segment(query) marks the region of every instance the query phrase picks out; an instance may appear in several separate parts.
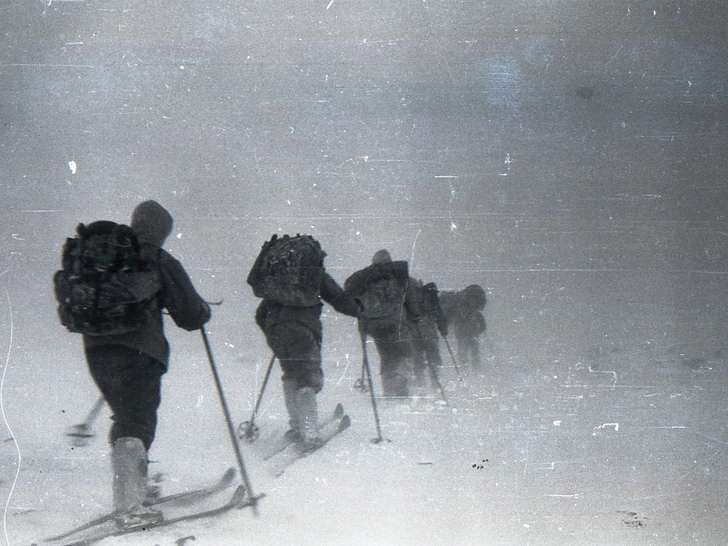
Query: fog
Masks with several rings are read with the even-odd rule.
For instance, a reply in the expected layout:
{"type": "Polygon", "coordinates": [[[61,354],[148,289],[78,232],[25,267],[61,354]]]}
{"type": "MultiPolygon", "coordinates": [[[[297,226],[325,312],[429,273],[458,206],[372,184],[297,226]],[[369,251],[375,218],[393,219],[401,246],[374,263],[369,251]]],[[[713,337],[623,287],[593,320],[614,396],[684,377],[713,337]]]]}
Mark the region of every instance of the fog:
{"type": "MultiPolygon", "coordinates": [[[[185,265],[201,295],[222,302],[208,327],[238,421],[247,418],[270,354],[251,317],[257,302],[244,281],[261,244],[274,233],[313,234],[327,251],[326,268],[341,283],[382,248],[409,262],[413,276],[448,290],[479,283],[488,291],[485,374],[463,389],[449,368],[454,406],[490,423],[499,409],[480,401],[526,386],[540,400],[562,400],[567,372],[637,389],[652,385],[669,400],[691,398],[688,407],[657,404],[667,418],[659,426],[685,426],[711,438],[705,454],[694,454],[695,435],[637,441],[629,435],[619,447],[641,462],[669,448],[680,461],[700,460],[716,486],[697,506],[725,510],[724,500],[710,495],[725,485],[725,398],[728,240],[725,173],[728,141],[726,9],[722,2],[423,1],[419,2],[283,1],[115,2],[110,1],[5,2],[0,8],[0,235],[0,348],[3,354],[2,405],[7,439],[0,454],[8,545],[51,535],[48,520],[74,505],[37,481],[63,458],[65,427],[84,418],[97,395],[85,368],[80,340],[58,324],[51,282],[65,240],[79,223],[103,219],[126,222],[138,202],[155,198],[172,213],[176,226],[165,247],[185,265]],[[17,535],[36,514],[38,536],[17,535]]],[[[177,412],[204,398],[209,421],[224,434],[199,339],[167,325],[173,354],[165,389],[155,456],[171,465],[178,441],[199,442],[194,426],[184,433],[169,427],[177,412]]],[[[352,406],[349,452],[370,436],[366,399],[349,388],[358,374],[361,349],[354,322],[328,311],[324,317],[325,402],[341,401],[352,406]]],[[[600,416],[619,406],[619,415],[640,421],[652,391],[642,397],[602,398],[573,414],[600,416]]],[[[496,525],[491,544],[568,544],[564,537],[511,535],[496,525]]],[[[51,490],[82,477],[87,463],[103,481],[106,467],[88,455],[74,462],[60,483],[45,477],[51,490]]],[[[711,519],[691,541],[705,545],[726,530],[711,519]]],[[[405,422],[414,443],[429,436],[427,422],[405,422]]],[[[644,536],[613,544],[686,544],[644,536]]],[[[644,476],[656,479],[670,462],[646,463],[644,476]]],[[[585,545],[593,522],[586,518],[573,538],[585,545]]],[[[584,456],[577,442],[560,448],[570,461],[584,456]]],[[[396,544],[414,544],[415,531],[404,526],[396,544]]],[[[685,489],[683,466],[665,481],[685,489]]],[[[463,544],[483,537],[473,529],[457,535],[463,544]]],[[[460,474],[445,469],[433,478],[444,483],[460,474]]],[[[383,486],[401,471],[393,462],[383,477],[383,486]]],[[[521,460],[508,447],[501,456],[506,465],[521,460]]],[[[586,437],[605,420],[576,427],[586,437]]],[[[282,412],[282,401],[271,393],[270,412],[282,412]]],[[[377,456],[363,458],[362,469],[377,469],[377,456]]],[[[364,544],[358,525],[347,542],[364,544]]],[[[102,506],[94,513],[72,509],[79,521],[92,517],[102,506]]],[[[518,503],[504,502],[508,513],[519,514],[518,503]]],[[[343,489],[332,488],[329,500],[347,495],[343,489]]],[[[663,523],[675,517],[669,506],[661,513],[663,523]]],[[[210,541],[229,535],[212,527],[210,541]]],[[[474,437],[480,428],[456,423],[474,437]]],[[[402,407],[384,407],[383,411],[401,416],[402,407]]],[[[592,482],[601,469],[586,465],[592,482]]],[[[514,424],[534,418],[517,413],[514,424]]],[[[92,452],[103,458],[104,441],[92,452]]],[[[408,437],[392,441],[403,450],[408,437]]]]}

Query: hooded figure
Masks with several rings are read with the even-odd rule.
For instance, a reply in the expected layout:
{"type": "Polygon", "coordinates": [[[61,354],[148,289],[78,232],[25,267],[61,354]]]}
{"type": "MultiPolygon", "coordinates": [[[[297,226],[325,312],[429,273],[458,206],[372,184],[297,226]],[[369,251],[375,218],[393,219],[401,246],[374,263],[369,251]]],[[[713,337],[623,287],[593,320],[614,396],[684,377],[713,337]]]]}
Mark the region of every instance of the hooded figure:
{"type": "MultiPolygon", "coordinates": [[[[304,449],[315,449],[324,443],[319,431],[317,394],[324,388],[324,377],[321,356],[323,327],[320,319],[324,301],[338,312],[356,318],[359,308],[354,300],[347,296],[335,280],[325,270],[323,258],[326,254],[321,250],[320,254],[314,253],[315,259],[320,265],[309,269],[317,269],[320,274],[311,276],[317,281],[306,287],[307,297],[287,297],[284,293],[277,297],[275,292],[257,296],[263,298],[256,311],[256,322],[265,335],[267,343],[278,360],[283,373],[282,378],[284,400],[289,416],[290,430],[285,433],[285,439],[302,444],[304,449]]],[[[266,263],[267,250],[275,238],[266,243],[248,278],[256,294],[256,288],[262,281],[258,267],[261,259],[266,263]]],[[[284,246],[285,255],[310,255],[310,247],[302,243],[302,247],[284,246]]],[[[288,294],[299,291],[287,282],[281,282],[278,286],[279,290],[288,294]]],[[[308,238],[304,236],[293,238],[285,236],[279,241],[303,241],[308,238]]]]}
{"type": "Polygon", "coordinates": [[[441,299],[441,303],[448,324],[453,328],[457,342],[457,353],[458,359],[462,364],[470,365],[473,370],[479,370],[481,366],[479,339],[486,331],[486,323],[483,311],[488,301],[484,289],[479,285],[473,284],[458,292],[444,294],[441,299]]]}
{"type": "Polygon", "coordinates": [[[439,348],[438,332],[442,337],[446,337],[448,333],[448,327],[445,315],[440,305],[437,285],[432,282],[423,285],[421,281],[415,281],[422,318],[421,322],[415,327],[416,333],[413,340],[413,348],[414,354],[413,367],[415,382],[420,387],[425,387],[425,369],[429,369],[432,390],[439,384],[438,372],[442,363],[439,348]]]}
{"type": "Polygon", "coordinates": [[[374,339],[380,358],[380,373],[385,397],[407,397],[409,393],[408,383],[412,365],[413,351],[412,340],[421,317],[414,280],[409,277],[408,263],[404,261],[393,261],[390,254],[385,248],[373,254],[371,265],[351,275],[346,281],[344,286],[345,292],[358,301],[362,308],[359,317],[359,328],[364,351],[367,335],[374,339]]]}
{"type": "Polygon", "coordinates": [[[201,328],[210,318],[210,307],[196,292],[188,275],[181,264],[161,247],[172,229],[173,221],[171,215],[155,201],[145,201],[136,207],[132,216],[131,226],[140,242],[140,259],[147,261],[158,274],[161,288],[146,311],[147,315],[144,325],[136,330],[120,335],[94,336],[84,335],[84,348],[90,372],[113,414],[113,424],[108,438],[112,446],[113,488],[113,501],[117,524],[125,526],[160,520],[161,513],[142,506],[148,492],[147,475],[147,453],[154,439],[157,422],[157,410],[161,401],[161,377],[167,370],[169,358],[169,345],[164,335],[162,310],[166,309],[177,326],[189,331],[201,328]]]}
{"type": "Polygon", "coordinates": [[[383,265],[387,264],[392,263],[392,259],[390,254],[387,249],[383,249],[378,251],[373,255],[372,260],[372,265],[383,265]]]}
{"type": "Polygon", "coordinates": [[[139,204],[132,213],[131,227],[141,242],[150,244],[161,248],[172,230],[173,224],[173,220],[170,214],[160,205],[156,202],[151,200],[139,204]]]}

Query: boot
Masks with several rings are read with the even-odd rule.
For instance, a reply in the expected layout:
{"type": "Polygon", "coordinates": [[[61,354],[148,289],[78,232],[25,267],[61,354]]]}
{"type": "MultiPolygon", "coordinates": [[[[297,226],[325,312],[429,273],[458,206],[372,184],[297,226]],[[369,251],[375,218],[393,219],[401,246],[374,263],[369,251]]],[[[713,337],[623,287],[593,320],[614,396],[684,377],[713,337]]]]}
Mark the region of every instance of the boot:
{"type": "Polygon", "coordinates": [[[318,420],[316,394],[313,388],[309,387],[305,387],[297,390],[297,398],[299,414],[300,433],[304,446],[308,448],[313,448],[318,447],[321,443],[321,439],[318,433],[318,420]]]}
{"type": "Polygon", "coordinates": [[[395,369],[383,368],[381,371],[381,376],[384,396],[394,398],[406,398],[409,396],[408,379],[401,370],[395,369]]]}
{"type": "Polygon", "coordinates": [[[416,366],[414,370],[412,381],[412,385],[414,392],[418,395],[424,395],[427,390],[427,382],[425,376],[424,364],[422,367],[416,366]]]}
{"type": "Polygon", "coordinates": [[[133,437],[122,437],[115,441],[112,452],[113,484],[113,507],[116,515],[115,520],[120,527],[126,527],[146,523],[152,523],[160,521],[162,517],[161,512],[142,506],[147,497],[147,452],[141,440],[133,437]]]}
{"type": "Polygon", "coordinates": [[[297,381],[288,379],[283,381],[283,391],[285,404],[288,412],[290,429],[283,435],[287,441],[298,442],[302,440],[300,429],[298,402],[297,390],[298,391],[297,381]]]}

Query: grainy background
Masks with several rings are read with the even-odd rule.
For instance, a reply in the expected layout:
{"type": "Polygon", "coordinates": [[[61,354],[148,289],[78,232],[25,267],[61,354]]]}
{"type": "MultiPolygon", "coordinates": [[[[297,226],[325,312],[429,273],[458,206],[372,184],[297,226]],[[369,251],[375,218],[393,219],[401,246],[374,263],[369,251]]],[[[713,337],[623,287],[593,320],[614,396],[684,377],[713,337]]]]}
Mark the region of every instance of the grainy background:
{"type": "MultiPolygon", "coordinates": [[[[57,324],[50,278],[59,265],[61,245],[79,222],[108,219],[124,222],[141,199],[157,199],[174,214],[176,225],[166,247],[185,264],[202,295],[224,300],[209,327],[237,420],[247,418],[270,354],[251,318],[256,303],[244,280],[261,244],[273,233],[311,233],[324,244],[329,270],[340,283],[383,246],[411,264],[413,276],[452,290],[477,282],[488,289],[486,373],[459,386],[452,367],[443,370],[452,406],[442,407],[431,400],[384,405],[382,418],[392,443],[373,449],[369,402],[350,388],[359,371],[361,352],[353,321],[327,313],[324,353],[327,379],[321,406],[343,400],[355,422],[340,446],[274,481],[251,453],[252,477],[268,495],[261,517],[214,522],[196,536],[199,544],[463,544],[544,545],[721,544],[726,534],[726,344],[728,240],[725,175],[728,139],[726,9],[722,1],[349,1],[4,1],[0,3],[0,252],[2,405],[7,440],[0,446],[5,542],[15,546],[46,536],[109,508],[104,419],[95,446],[72,453],[63,436],[66,427],[83,419],[96,398],[78,340],[57,324]]],[[[199,337],[168,328],[174,350],[153,456],[172,478],[168,489],[213,478],[231,459],[199,337]]],[[[279,385],[272,385],[266,419],[283,424],[279,385]]],[[[188,530],[154,536],[147,544],[171,544],[188,530]]]]}

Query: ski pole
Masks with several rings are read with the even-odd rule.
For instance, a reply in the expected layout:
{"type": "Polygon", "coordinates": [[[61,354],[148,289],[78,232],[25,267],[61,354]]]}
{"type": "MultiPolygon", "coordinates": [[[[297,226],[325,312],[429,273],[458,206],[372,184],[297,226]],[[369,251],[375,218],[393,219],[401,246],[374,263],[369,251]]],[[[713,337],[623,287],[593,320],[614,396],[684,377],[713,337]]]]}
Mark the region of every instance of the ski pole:
{"type": "Polygon", "coordinates": [[[448,340],[446,336],[443,336],[445,343],[449,353],[452,360],[458,376],[458,378],[461,382],[463,381],[461,373],[457,363],[457,361],[448,340]]]}
{"type": "Polygon", "coordinates": [[[448,400],[446,396],[438,375],[438,373],[434,365],[426,357],[426,361],[431,373],[431,376],[434,380],[441,394],[443,401],[448,405],[448,400]]]}
{"type": "Polygon", "coordinates": [[[259,435],[259,429],[255,424],[255,420],[257,416],[264,392],[271,374],[272,368],[276,357],[273,355],[270,360],[263,382],[258,395],[254,410],[249,421],[242,423],[241,424],[238,429],[238,437],[241,439],[245,439],[249,442],[255,441],[259,435]]]}
{"type": "Polygon", "coordinates": [[[366,369],[363,361],[362,363],[361,372],[361,377],[356,380],[353,387],[363,393],[368,391],[368,387],[366,381],[366,369]]]}
{"type": "Polygon", "coordinates": [[[103,396],[100,396],[90,411],[85,421],[82,423],[74,425],[71,428],[66,434],[71,440],[74,447],[83,447],[88,445],[90,439],[96,436],[95,435],[93,428],[94,423],[105,403],[103,396]]]}
{"type": "Polygon", "coordinates": [[[376,403],[372,378],[371,372],[368,360],[366,345],[366,334],[360,327],[360,335],[362,343],[363,365],[367,375],[369,390],[378,437],[371,441],[375,443],[381,443],[384,439],[382,435],[380,421],[376,403]]]}
{"type": "MultiPolygon", "coordinates": [[[[445,402],[447,405],[448,401],[438,375],[437,371],[432,363],[429,358],[426,350],[424,350],[424,359],[431,372],[431,376],[434,380],[436,384],[439,389],[444,402],[445,402]]],[[[418,322],[414,322],[413,325],[418,337],[424,344],[426,337],[422,332],[420,328],[420,324],[418,322]]]]}
{"type": "Polygon", "coordinates": [[[223,391],[219,375],[215,365],[210,345],[205,328],[203,326],[200,330],[211,369],[215,382],[221,405],[226,421],[229,433],[243,482],[251,502],[252,509],[254,516],[258,517],[257,504],[259,497],[255,496],[246,470],[241,451],[232,421],[227,403],[223,391]]]}

